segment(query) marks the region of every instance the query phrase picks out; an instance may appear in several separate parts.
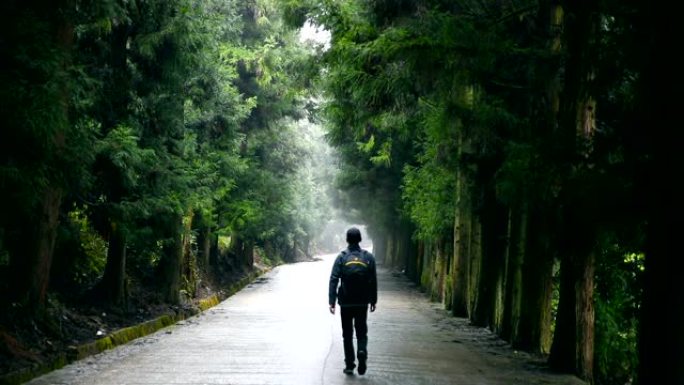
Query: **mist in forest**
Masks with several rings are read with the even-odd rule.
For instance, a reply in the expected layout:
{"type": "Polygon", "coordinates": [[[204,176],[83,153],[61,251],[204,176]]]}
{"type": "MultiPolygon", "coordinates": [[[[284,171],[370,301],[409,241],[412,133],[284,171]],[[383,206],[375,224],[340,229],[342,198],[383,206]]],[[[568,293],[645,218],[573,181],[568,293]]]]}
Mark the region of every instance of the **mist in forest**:
{"type": "Polygon", "coordinates": [[[306,161],[302,163],[297,182],[307,184],[306,194],[299,197],[299,210],[309,216],[313,221],[310,234],[314,238],[309,252],[313,254],[321,254],[336,253],[347,247],[346,232],[352,226],[358,227],[362,233],[362,248],[372,248],[372,242],[365,225],[354,219],[360,214],[342,198],[344,194],[337,185],[340,178],[339,157],[335,150],[327,142],[324,130],[320,125],[306,121],[301,121],[297,123],[302,140],[302,146],[307,152],[306,161]]]}
{"type": "Polygon", "coordinates": [[[337,253],[346,248],[347,244],[345,239],[347,230],[351,227],[357,227],[361,231],[362,237],[361,247],[370,251],[372,251],[372,239],[369,238],[365,225],[353,224],[341,218],[333,218],[327,222],[321,233],[319,235],[317,247],[317,251],[322,254],[337,253]]]}

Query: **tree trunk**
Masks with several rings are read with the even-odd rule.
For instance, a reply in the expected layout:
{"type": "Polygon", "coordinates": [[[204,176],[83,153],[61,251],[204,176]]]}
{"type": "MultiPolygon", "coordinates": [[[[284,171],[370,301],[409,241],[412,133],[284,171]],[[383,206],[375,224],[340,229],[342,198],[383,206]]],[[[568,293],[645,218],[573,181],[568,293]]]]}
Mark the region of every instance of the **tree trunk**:
{"type": "Polygon", "coordinates": [[[576,373],[582,378],[592,381],[593,377],[595,329],[594,295],[595,255],[593,251],[583,255],[584,258],[578,263],[580,269],[577,273],[576,292],[576,312],[577,322],[575,326],[577,330],[576,335],[576,344],[577,364],[576,373]]]}
{"type": "Polygon", "coordinates": [[[384,232],[380,232],[373,236],[373,253],[378,263],[385,263],[386,257],[385,258],[386,252],[386,237],[384,232]]]}
{"type": "Polygon", "coordinates": [[[220,252],[218,241],[218,235],[216,232],[210,231],[208,235],[210,245],[209,252],[209,266],[215,269],[219,266],[220,252]]]}
{"type": "Polygon", "coordinates": [[[115,222],[111,224],[111,231],[108,242],[107,260],[103,276],[99,286],[100,291],[104,298],[109,304],[117,306],[125,306],[126,302],[125,280],[126,272],[126,239],[120,225],[115,222]]]}
{"type": "MultiPolygon", "coordinates": [[[[234,231],[231,235],[231,241],[230,248],[231,252],[230,255],[232,259],[229,264],[234,267],[239,266],[242,256],[244,252],[244,243],[242,239],[238,233],[234,231]]],[[[284,254],[283,257],[285,259],[288,257],[284,254]]]]}
{"type": "Polygon", "coordinates": [[[488,251],[489,246],[487,240],[489,230],[488,225],[482,216],[478,216],[479,218],[480,230],[479,251],[476,255],[477,259],[476,265],[478,268],[473,279],[475,299],[470,319],[474,325],[484,327],[490,326],[493,301],[493,285],[492,274],[493,268],[488,251]]]}
{"type": "Polygon", "coordinates": [[[552,279],[553,263],[554,259],[550,241],[550,225],[543,220],[549,214],[542,208],[537,207],[525,221],[528,221],[525,238],[521,235],[525,242],[524,247],[525,254],[522,258],[522,297],[518,327],[514,331],[514,337],[511,342],[515,347],[540,353],[547,353],[550,344],[551,334],[551,303],[553,286],[552,279]]]}
{"type": "Polygon", "coordinates": [[[431,240],[434,257],[432,259],[432,269],[433,273],[431,278],[432,282],[431,289],[431,296],[432,300],[441,302],[443,299],[443,288],[446,270],[445,267],[445,258],[442,245],[440,240],[431,240]]]}
{"type": "Polygon", "coordinates": [[[557,313],[555,331],[549,359],[549,366],[558,371],[570,373],[574,372],[575,368],[575,351],[577,338],[575,324],[576,313],[575,310],[575,284],[572,272],[572,262],[567,258],[561,259],[560,274],[559,303],[557,313]]]}
{"type": "Polygon", "coordinates": [[[406,276],[415,282],[419,280],[421,276],[420,273],[422,270],[423,257],[420,252],[420,244],[417,244],[415,249],[416,253],[410,257],[408,263],[406,271],[406,276]]]}
{"type": "Polygon", "coordinates": [[[592,223],[588,223],[586,217],[591,214],[590,198],[573,191],[570,179],[566,183],[561,212],[562,221],[558,230],[558,240],[556,245],[561,252],[561,275],[559,306],[555,332],[549,363],[551,367],[557,370],[575,373],[581,378],[593,382],[594,350],[594,283],[596,239],[597,230],[592,223]]]}
{"type": "Polygon", "coordinates": [[[473,250],[472,238],[474,237],[475,229],[472,210],[468,210],[463,212],[465,216],[463,224],[463,231],[462,254],[464,258],[464,268],[461,274],[463,278],[462,284],[464,292],[465,308],[465,316],[469,318],[472,313],[472,290],[473,280],[471,279],[473,267],[473,260],[472,256],[473,250]]]}
{"type": "Polygon", "coordinates": [[[442,287],[443,297],[443,302],[446,310],[450,312],[453,301],[453,281],[454,279],[452,267],[453,269],[453,242],[452,235],[450,235],[441,242],[441,246],[444,260],[444,282],[442,287]]]}
{"type": "Polygon", "coordinates": [[[509,216],[510,210],[506,209],[501,205],[497,211],[496,224],[497,225],[494,243],[495,247],[494,254],[495,265],[494,278],[494,292],[492,322],[491,328],[496,333],[500,335],[503,329],[503,321],[505,309],[508,305],[505,301],[506,299],[506,284],[508,261],[507,249],[509,216]]]}
{"type": "MultiPolygon", "coordinates": [[[[49,180],[42,194],[36,214],[35,225],[32,232],[35,236],[33,247],[29,247],[25,256],[21,257],[14,256],[15,260],[20,258],[17,291],[24,298],[19,298],[31,311],[38,311],[43,310],[48,288],[57,228],[59,223],[59,214],[64,192],[61,186],[62,181],[49,180]]],[[[51,141],[54,148],[55,159],[60,159],[66,145],[66,137],[69,124],[69,93],[68,84],[62,82],[59,97],[55,102],[61,105],[61,116],[54,118],[51,136],[51,141]]],[[[74,26],[67,20],[61,20],[56,26],[56,37],[55,42],[59,49],[64,53],[61,65],[63,71],[67,71],[71,61],[70,54],[72,50],[74,37],[74,26]]],[[[55,12],[65,11],[62,7],[69,8],[70,4],[55,5],[55,12]]]]}
{"type": "Polygon", "coordinates": [[[589,214],[587,202],[591,197],[582,196],[572,189],[573,173],[583,172],[584,161],[577,164],[576,155],[588,157],[591,140],[595,125],[595,103],[589,89],[593,80],[593,65],[592,42],[596,33],[598,21],[594,2],[567,1],[564,5],[566,12],[563,37],[566,45],[565,79],[561,103],[558,140],[565,143],[560,159],[562,167],[574,166],[572,170],[567,172],[561,192],[564,196],[561,235],[567,240],[559,245],[564,255],[561,266],[561,289],[559,306],[574,324],[568,324],[567,320],[557,323],[555,343],[560,345],[552,350],[549,362],[553,367],[566,370],[570,369],[583,379],[593,382],[594,330],[594,310],[593,303],[595,230],[582,213],[589,214]]]}
{"type": "Polygon", "coordinates": [[[453,283],[452,314],[458,317],[468,317],[468,263],[469,259],[467,253],[468,226],[469,220],[467,214],[463,208],[457,205],[454,228],[454,240],[452,264],[453,283]]]}
{"type": "Polygon", "coordinates": [[[441,302],[445,301],[445,284],[447,277],[447,266],[449,259],[447,256],[444,243],[444,240],[440,239],[435,241],[436,251],[436,258],[437,284],[435,287],[436,294],[435,299],[441,302]]]}
{"type": "Polygon", "coordinates": [[[468,268],[468,313],[471,320],[473,320],[476,306],[478,299],[480,270],[482,263],[482,227],[481,216],[477,213],[472,213],[470,217],[470,227],[468,243],[468,255],[469,259],[468,268]]]}
{"type": "Polygon", "coordinates": [[[386,239],[385,256],[385,262],[388,267],[395,267],[396,243],[395,245],[396,231],[394,230],[390,230],[386,239]]]}
{"type": "Polygon", "coordinates": [[[593,251],[586,253],[578,253],[576,257],[568,256],[562,259],[561,266],[561,280],[559,306],[554,337],[549,363],[553,369],[576,374],[582,378],[591,381],[593,377],[594,337],[594,300],[593,296],[594,288],[595,257],[593,251]]]}
{"type": "Polygon", "coordinates": [[[459,130],[457,136],[457,158],[459,161],[456,172],[456,184],[455,188],[456,200],[454,219],[454,224],[452,268],[453,281],[452,296],[452,315],[460,317],[468,317],[469,302],[468,297],[468,276],[470,260],[468,250],[470,234],[469,235],[471,210],[469,191],[469,184],[464,162],[462,162],[463,155],[466,151],[466,144],[463,131],[459,130]]]}
{"type": "Polygon", "coordinates": [[[404,219],[398,219],[399,225],[396,242],[397,244],[397,253],[396,266],[402,269],[406,274],[409,270],[409,265],[415,261],[415,251],[417,248],[412,239],[413,231],[413,227],[411,222],[404,219]]]}
{"type": "Polygon", "coordinates": [[[404,268],[407,272],[410,265],[416,263],[417,257],[417,241],[413,237],[414,232],[415,228],[411,222],[406,223],[410,226],[405,229],[404,241],[405,245],[404,254],[404,268]]]}
{"type": "Polygon", "coordinates": [[[62,190],[55,187],[48,187],[43,194],[39,214],[36,218],[35,233],[35,243],[29,248],[24,258],[18,258],[22,261],[18,266],[17,292],[21,295],[20,299],[31,311],[40,311],[44,306],[48,287],[57,227],[59,222],[59,213],[62,196],[62,190]]]}
{"type": "MultiPolygon", "coordinates": [[[[115,26],[109,36],[109,62],[111,70],[108,86],[103,88],[106,94],[102,101],[108,105],[103,109],[103,126],[108,131],[113,130],[127,118],[127,108],[130,98],[128,86],[130,82],[127,65],[128,54],[126,46],[129,35],[129,25],[124,23],[115,26]]],[[[110,225],[108,240],[107,260],[103,277],[96,288],[99,295],[112,306],[126,306],[127,301],[125,284],[126,276],[126,240],[120,219],[112,216],[113,211],[110,207],[108,220],[110,225]]],[[[125,193],[120,173],[111,171],[119,169],[112,165],[105,177],[111,185],[108,200],[109,206],[120,204],[125,193]]]]}
{"type": "Polygon", "coordinates": [[[194,217],[194,212],[189,209],[183,220],[182,247],[182,277],[187,286],[185,288],[190,298],[194,298],[198,290],[200,281],[199,273],[199,269],[197,261],[197,255],[192,250],[191,239],[192,241],[192,225],[194,217]]]}
{"type": "Polygon", "coordinates": [[[480,247],[481,251],[479,275],[477,279],[477,301],[471,318],[476,326],[493,327],[495,317],[497,289],[500,285],[501,272],[503,263],[504,246],[502,242],[506,231],[506,211],[498,204],[493,188],[483,187],[483,203],[480,218],[482,224],[480,247]]]}
{"type": "MultiPolygon", "coordinates": [[[[236,258],[235,264],[240,268],[247,268],[251,269],[254,263],[253,254],[254,247],[253,243],[249,241],[245,241],[238,233],[234,233],[232,237],[233,238],[232,245],[232,249],[234,254],[236,258]]],[[[288,250],[292,247],[289,245],[284,245],[285,253],[285,259],[289,259],[293,258],[292,253],[288,253],[288,250]]]]}
{"type": "Polygon", "coordinates": [[[514,221],[514,208],[509,208],[506,232],[506,242],[504,258],[504,271],[503,294],[503,305],[501,317],[501,326],[497,333],[505,340],[510,342],[513,310],[513,298],[515,279],[514,273],[515,267],[515,259],[516,255],[514,251],[514,246],[516,243],[514,236],[513,224],[517,222],[517,217],[514,221]]]}
{"type": "Polygon", "coordinates": [[[183,243],[183,217],[180,215],[168,219],[172,222],[168,224],[169,228],[169,238],[163,247],[163,255],[160,262],[161,290],[163,294],[163,299],[170,303],[175,304],[180,303],[180,284],[184,250],[183,243]]]}
{"type": "MultiPolygon", "coordinates": [[[[243,262],[246,268],[248,269],[252,269],[254,264],[254,243],[250,241],[245,243],[245,247],[243,257],[243,262]]],[[[295,252],[296,254],[296,249],[295,252]]]]}
{"type": "Polygon", "coordinates": [[[502,338],[510,342],[519,340],[519,327],[522,309],[523,279],[523,264],[527,246],[527,221],[528,215],[526,205],[518,210],[511,210],[509,226],[508,249],[508,259],[506,285],[505,304],[502,329],[501,334],[502,338]]]}
{"type": "MultiPolygon", "coordinates": [[[[403,270],[407,274],[414,269],[410,265],[416,263],[415,255],[413,253],[416,247],[412,240],[412,224],[401,218],[396,218],[394,223],[397,223],[388,232],[384,243],[386,247],[381,249],[382,260],[385,265],[392,268],[398,268],[403,270]]],[[[380,240],[384,239],[381,235],[380,240]]]]}
{"type": "Polygon", "coordinates": [[[206,271],[210,271],[210,259],[212,243],[212,237],[213,235],[210,226],[202,225],[199,230],[197,235],[198,255],[198,259],[200,264],[206,271]]]}

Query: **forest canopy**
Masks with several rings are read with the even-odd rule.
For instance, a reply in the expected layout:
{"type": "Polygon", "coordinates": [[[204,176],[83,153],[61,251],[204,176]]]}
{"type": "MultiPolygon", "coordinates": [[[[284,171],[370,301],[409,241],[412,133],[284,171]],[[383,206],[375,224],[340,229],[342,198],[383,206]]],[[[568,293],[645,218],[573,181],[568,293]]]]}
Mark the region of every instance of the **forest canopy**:
{"type": "Polygon", "coordinates": [[[14,319],[37,320],[45,331],[61,302],[89,300],[124,313],[131,310],[138,290],[153,292],[158,303],[179,305],[200,295],[201,282],[230,280],[260,265],[303,260],[322,250],[324,230],[337,209],[348,223],[365,224],[379,262],[402,271],[453,314],[492,330],[514,347],[547,357],[549,367],[598,384],[684,383],[684,298],[678,276],[683,267],[677,252],[683,193],[672,172],[679,170],[681,135],[676,127],[682,62],[673,52],[676,11],[641,1],[471,0],[152,0],[148,1],[8,0],[0,4],[0,308],[0,338],[14,319]],[[330,39],[316,44],[303,44],[298,33],[304,25],[325,31],[330,39]]]}
{"type": "Polygon", "coordinates": [[[227,280],[253,268],[254,263],[271,264],[311,257],[317,251],[317,231],[333,216],[328,191],[334,163],[320,127],[310,122],[314,93],[309,84],[313,72],[315,47],[300,42],[298,28],[283,24],[277,1],[167,0],[161,1],[9,1],[2,4],[0,120],[3,124],[0,133],[0,290],[2,297],[3,322],[10,322],[15,313],[40,317],[56,302],[86,297],[123,310],[134,308],[132,293],[138,289],[155,293],[161,303],[179,304],[197,296],[202,282],[227,280]]]}
{"type": "Polygon", "coordinates": [[[376,252],[388,265],[398,267],[457,316],[468,317],[474,324],[488,327],[515,346],[547,356],[550,367],[599,384],[683,382],[680,326],[684,312],[680,295],[671,303],[670,293],[681,293],[676,272],[682,268],[673,224],[681,214],[681,201],[666,169],[680,164],[674,103],[681,60],[671,60],[667,53],[675,18],[657,6],[634,1],[479,1],[404,0],[344,1],[291,0],[285,3],[286,19],[295,24],[308,20],[331,33],[330,49],[321,54],[324,71],[319,80],[325,96],[322,112],[330,141],[344,159],[338,184],[342,187],[342,200],[367,220],[376,252]]]}

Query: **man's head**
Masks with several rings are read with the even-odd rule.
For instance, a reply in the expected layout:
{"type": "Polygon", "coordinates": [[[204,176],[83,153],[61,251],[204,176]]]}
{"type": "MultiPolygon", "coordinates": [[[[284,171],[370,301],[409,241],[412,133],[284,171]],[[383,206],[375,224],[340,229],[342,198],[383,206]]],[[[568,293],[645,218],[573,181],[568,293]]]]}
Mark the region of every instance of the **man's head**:
{"type": "Polygon", "coordinates": [[[347,243],[352,244],[358,244],[362,241],[361,233],[359,229],[355,227],[352,227],[347,230],[346,237],[346,239],[347,243]]]}

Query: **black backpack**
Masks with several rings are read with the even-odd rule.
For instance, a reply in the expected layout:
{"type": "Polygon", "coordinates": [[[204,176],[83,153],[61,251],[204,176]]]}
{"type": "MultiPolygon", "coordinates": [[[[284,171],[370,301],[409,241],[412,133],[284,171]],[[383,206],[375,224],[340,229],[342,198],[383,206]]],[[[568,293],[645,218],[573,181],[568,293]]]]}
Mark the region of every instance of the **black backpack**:
{"type": "Polygon", "coordinates": [[[348,291],[364,290],[368,288],[371,276],[371,261],[365,250],[354,250],[350,251],[345,251],[343,255],[344,257],[341,277],[343,283],[348,291]]]}

